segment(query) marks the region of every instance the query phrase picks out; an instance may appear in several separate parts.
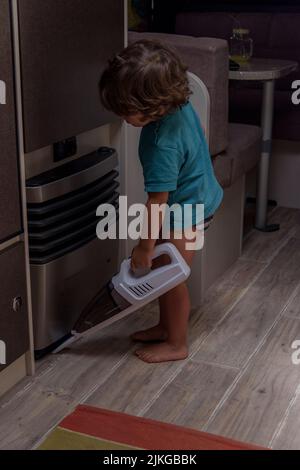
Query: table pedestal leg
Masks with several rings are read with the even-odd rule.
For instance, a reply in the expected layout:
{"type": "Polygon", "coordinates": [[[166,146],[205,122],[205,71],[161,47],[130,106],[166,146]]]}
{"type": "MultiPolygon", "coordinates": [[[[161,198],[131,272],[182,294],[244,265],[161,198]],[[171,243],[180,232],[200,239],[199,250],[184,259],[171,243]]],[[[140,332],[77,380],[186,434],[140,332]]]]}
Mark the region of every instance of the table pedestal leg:
{"type": "Polygon", "coordinates": [[[272,147],[272,139],[273,117],[274,105],[275,81],[264,81],[262,116],[262,129],[263,133],[262,146],[262,150],[259,167],[257,182],[257,197],[256,220],[255,227],[259,230],[268,232],[278,230],[279,224],[267,225],[268,188],[269,178],[269,164],[272,147]]]}

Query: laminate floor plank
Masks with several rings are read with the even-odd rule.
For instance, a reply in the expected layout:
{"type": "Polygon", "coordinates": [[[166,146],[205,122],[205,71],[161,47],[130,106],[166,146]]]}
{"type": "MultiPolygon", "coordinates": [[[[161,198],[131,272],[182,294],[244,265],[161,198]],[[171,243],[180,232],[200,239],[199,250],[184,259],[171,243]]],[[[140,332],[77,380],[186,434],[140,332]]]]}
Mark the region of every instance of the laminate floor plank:
{"type": "Polygon", "coordinates": [[[205,340],[195,355],[195,359],[241,368],[247,362],[284,308],[300,282],[300,239],[291,239],[264,270],[241,299],[234,307],[230,313],[205,340]]]}
{"type": "Polygon", "coordinates": [[[284,244],[286,239],[290,237],[300,238],[300,211],[297,209],[293,209],[278,207],[273,211],[268,219],[268,223],[280,223],[280,230],[273,232],[262,232],[254,229],[247,237],[244,243],[242,258],[246,258],[263,262],[269,262],[280,247],[284,244]]]}
{"type": "Polygon", "coordinates": [[[292,352],[291,345],[295,338],[300,338],[300,321],[282,317],[272,331],[260,351],[253,357],[251,362],[232,390],[215,411],[205,429],[206,431],[238,439],[245,442],[254,443],[268,447],[279,424],[284,417],[286,412],[298,389],[300,380],[300,367],[295,366],[292,362],[292,352]]]}
{"type": "Polygon", "coordinates": [[[208,420],[211,414],[238,374],[239,370],[230,368],[224,368],[213,364],[199,363],[192,360],[184,367],[178,376],[174,379],[146,412],[144,417],[181,425],[195,429],[201,430],[208,420]]]}

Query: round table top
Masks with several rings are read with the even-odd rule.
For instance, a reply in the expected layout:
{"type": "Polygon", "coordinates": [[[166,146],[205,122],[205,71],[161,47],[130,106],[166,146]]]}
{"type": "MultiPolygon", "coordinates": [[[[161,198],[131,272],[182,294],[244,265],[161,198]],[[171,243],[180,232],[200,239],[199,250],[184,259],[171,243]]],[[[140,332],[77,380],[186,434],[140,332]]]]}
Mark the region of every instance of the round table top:
{"type": "Polygon", "coordinates": [[[273,59],[256,58],[252,58],[249,62],[241,65],[239,70],[229,70],[229,80],[274,80],[280,78],[289,74],[298,68],[298,63],[294,61],[283,60],[273,59]]]}

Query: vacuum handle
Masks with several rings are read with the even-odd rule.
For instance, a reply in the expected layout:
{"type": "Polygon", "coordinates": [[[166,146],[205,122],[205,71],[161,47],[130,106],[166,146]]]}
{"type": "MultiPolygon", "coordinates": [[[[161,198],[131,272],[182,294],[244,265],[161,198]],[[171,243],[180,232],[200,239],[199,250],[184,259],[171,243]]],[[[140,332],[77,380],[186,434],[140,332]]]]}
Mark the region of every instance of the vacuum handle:
{"type": "MultiPolygon", "coordinates": [[[[179,253],[176,247],[171,243],[163,243],[155,246],[152,258],[152,262],[153,261],[163,255],[167,255],[170,256],[172,264],[177,263],[182,263],[182,258],[181,254],[179,259],[179,253]]],[[[135,278],[140,278],[146,276],[151,272],[151,268],[140,268],[132,269],[131,267],[131,271],[135,278]]]]}
{"type": "MultiPolygon", "coordinates": [[[[175,246],[171,243],[163,243],[156,246],[153,253],[152,260],[156,259],[162,255],[167,255],[170,257],[172,266],[175,264],[183,266],[182,265],[186,266],[186,262],[175,246]]],[[[135,278],[141,278],[148,275],[152,271],[151,268],[138,268],[133,270],[130,268],[131,272],[135,278]]],[[[156,269],[155,272],[161,269],[165,269],[165,265],[161,267],[156,269]]]]}
{"type": "Polygon", "coordinates": [[[172,264],[173,263],[177,263],[179,264],[186,263],[184,259],[174,244],[170,243],[163,243],[156,246],[154,251],[153,260],[157,258],[162,255],[166,254],[166,255],[170,256],[172,264]]]}

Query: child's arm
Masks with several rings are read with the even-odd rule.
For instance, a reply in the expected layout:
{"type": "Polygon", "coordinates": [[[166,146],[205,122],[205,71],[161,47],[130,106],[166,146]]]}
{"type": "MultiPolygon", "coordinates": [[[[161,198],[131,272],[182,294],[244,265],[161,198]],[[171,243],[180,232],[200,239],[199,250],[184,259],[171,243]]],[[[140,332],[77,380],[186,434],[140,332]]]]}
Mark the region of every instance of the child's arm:
{"type": "Polygon", "coordinates": [[[132,269],[145,268],[151,268],[153,252],[156,242],[159,237],[159,233],[162,225],[163,219],[163,214],[160,215],[159,225],[157,228],[157,233],[152,234],[154,238],[151,238],[151,229],[152,225],[151,214],[151,206],[154,204],[159,205],[167,203],[169,196],[169,192],[159,192],[155,193],[148,193],[148,200],[146,205],[148,217],[148,238],[141,238],[138,245],[134,249],[132,253],[131,261],[131,265],[132,269]]]}

